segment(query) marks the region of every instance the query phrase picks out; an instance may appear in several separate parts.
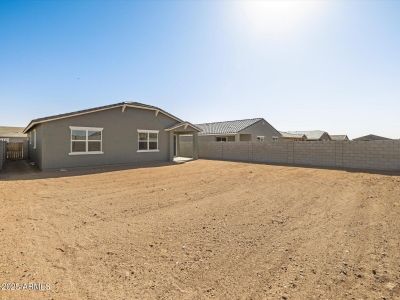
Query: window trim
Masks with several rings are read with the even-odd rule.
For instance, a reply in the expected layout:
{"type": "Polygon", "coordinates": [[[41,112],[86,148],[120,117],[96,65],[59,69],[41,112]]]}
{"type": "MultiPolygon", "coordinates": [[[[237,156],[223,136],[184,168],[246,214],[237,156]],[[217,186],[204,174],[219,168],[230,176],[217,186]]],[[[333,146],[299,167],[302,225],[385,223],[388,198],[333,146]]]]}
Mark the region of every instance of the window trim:
{"type": "Polygon", "coordinates": [[[103,128],[93,127],[84,127],[70,126],[70,151],[69,155],[87,155],[104,154],[103,149],[103,128]],[[73,141],[78,141],[72,139],[72,131],[75,130],[86,131],[86,138],[85,140],[81,140],[81,142],[85,142],[85,145],[86,151],[74,152],[72,150],[72,145],[73,141]],[[101,132],[101,139],[99,140],[89,140],[88,137],[88,131],[97,131],[101,132]],[[89,141],[98,142],[100,142],[100,151],[88,151],[89,147],[88,146],[89,141]]]}
{"type": "Polygon", "coordinates": [[[138,129],[137,132],[138,133],[137,138],[137,143],[138,141],[137,148],[137,152],[141,153],[152,152],[159,152],[159,130],[152,130],[138,129]],[[147,133],[147,149],[145,150],[140,150],[139,148],[139,144],[140,140],[139,133],[147,133]],[[157,149],[149,149],[150,138],[149,135],[151,133],[156,133],[157,135],[157,149]]]}

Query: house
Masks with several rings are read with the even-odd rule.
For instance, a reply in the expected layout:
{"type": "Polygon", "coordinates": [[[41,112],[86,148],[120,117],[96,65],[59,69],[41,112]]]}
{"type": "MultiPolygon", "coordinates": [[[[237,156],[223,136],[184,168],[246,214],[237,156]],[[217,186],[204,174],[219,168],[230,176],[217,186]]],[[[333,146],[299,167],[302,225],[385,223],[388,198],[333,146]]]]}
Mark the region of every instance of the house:
{"type": "Polygon", "coordinates": [[[298,141],[305,141],[307,140],[307,136],[304,134],[297,134],[285,132],[280,132],[281,134],[281,139],[285,140],[298,141]]]}
{"type": "Polygon", "coordinates": [[[192,136],[193,144],[192,153],[195,160],[198,155],[197,136],[200,129],[188,122],[183,121],[171,114],[157,107],[136,102],[122,102],[114,104],[57,115],[32,120],[24,130],[29,137],[29,157],[42,169],[54,169],[114,165],[137,164],[148,162],[159,162],[172,160],[176,152],[176,141],[179,134],[188,134],[192,136]]]}
{"type": "Polygon", "coordinates": [[[305,135],[306,137],[306,141],[330,141],[331,139],[330,135],[327,132],[319,130],[314,130],[312,131],[288,131],[287,133],[291,134],[300,135],[305,135]]]}
{"type": "Polygon", "coordinates": [[[386,140],[392,140],[392,139],[376,135],[370,134],[368,135],[353,139],[353,141],[369,141],[386,140]]]}
{"type": "Polygon", "coordinates": [[[281,133],[272,126],[263,118],[254,118],[252,119],[248,119],[229,121],[198,124],[195,126],[202,130],[199,134],[199,141],[212,142],[210,141],[223,142],[235,142],[244,141],[248,142],[263,141],[271,141],[277,139],[281,136],[281,133]]]}
{"type": "Polygon", "coordinates": [[[24,127],[14,127],[4,126],[0,126],[0,140],[13,143],[18,143],[27,141],[27,135],[23,133],[24,127]]]}
{"type": "Polygon", "coordinates": [[[349,141],[349,139],[347,135],[330,135],[330,136],[333,142],[334,141],[349,141]]]}

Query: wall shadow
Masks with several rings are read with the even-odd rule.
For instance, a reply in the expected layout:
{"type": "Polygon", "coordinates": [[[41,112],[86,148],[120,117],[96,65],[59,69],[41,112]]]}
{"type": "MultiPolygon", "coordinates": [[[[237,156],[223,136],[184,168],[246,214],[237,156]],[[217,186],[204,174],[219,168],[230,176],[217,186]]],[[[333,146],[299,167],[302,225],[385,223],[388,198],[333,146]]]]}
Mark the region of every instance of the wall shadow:
{"type": "Polygon", "coordinates": [[[152,168],[159,167],[176,165],[179,163],[171,162],[157,162],[134,164],[112,165],[106,165],[95,167],[85,167],[73,168],[62,170],[46,170],[42,171],[36,166],[24,160],[20,160],[18,161],[6,161],[3,170],[0,171],[0,181],[34,180],[43,179],[69,177],[81,176],[95,174],[99,174],[134,169],[152,168]]]}

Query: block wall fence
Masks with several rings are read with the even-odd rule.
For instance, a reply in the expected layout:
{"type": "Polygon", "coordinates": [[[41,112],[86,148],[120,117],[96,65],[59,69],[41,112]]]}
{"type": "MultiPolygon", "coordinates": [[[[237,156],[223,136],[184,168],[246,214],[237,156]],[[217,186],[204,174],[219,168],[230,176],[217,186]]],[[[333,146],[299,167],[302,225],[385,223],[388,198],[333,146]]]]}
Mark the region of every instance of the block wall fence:
{"type": "MultiPolygon", "coordinates": [[[[343,142],[333,141],[285,141],[263,142],[199,142],[199,158],[222,160],[254,162],[294,165],[356,169],[377,170],[400,171],[400,141],[396,140],[394,141],[347,141],[343,142]]],[[[181,156],[191,156],[191,142],[181,142],[181,156]]]]}

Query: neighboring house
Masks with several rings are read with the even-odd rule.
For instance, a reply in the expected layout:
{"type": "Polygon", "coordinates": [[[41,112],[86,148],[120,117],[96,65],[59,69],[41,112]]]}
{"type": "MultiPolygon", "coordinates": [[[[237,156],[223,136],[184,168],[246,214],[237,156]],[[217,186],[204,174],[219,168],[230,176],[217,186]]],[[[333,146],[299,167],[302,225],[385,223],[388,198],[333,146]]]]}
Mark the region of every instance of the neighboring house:
{"type": "Polygon", "coordinates": [[[291,134],[300,135],[305,135],[306,137],[306,141],[330,141],[331,139],[330,135],[327,132],[318,130],[314,130],[312,131],[288,131],[287,133],[291,134]]]}
{"type": "Polygon", "coordinates": [[[368,135],[353,139],[353,141],[368,141],[385,140],[392,140],[392,139],[376,135],[370,134],[368,135]]]}
{"type": "Polygon", "coordinates": [[[4,126],[0,126],[0,140],[1,140],[14,143],[14,142],[18,143],[27,141],[27,135],[23,133],[24,127],[14,127],[4,126]]]}
{"type": "Polygon", "coordinates": [[[200,130],[195,126],[176,117],[157,107],[135,102],[122,102],[114,104],[79,111],[32,120],[24,130],[29,136],[30,145],[29,149],[30,159],[35,162],[42,169],[54,169],[111,165],[138,164],[145,162],[155,162],[172,160],[175,152],[175,136],[181,134],[191,134],[193,141],[193,158],[197,158],[197,135],[200,130]]]}
{"type": "Polygon", "coordinates": [[[296,134],[285,132],[280,132],[281,134],[281,139],[285,140],[298,141],[306,141],[307,139],[306,135],[304,134],[296,134]]]}
{"type": "Polygon", "coordinates": [[[247,119],[230,121],[196,124],[197,127],[201,129],[199,136],[199,141],[235,142],[242,141],[250,142],[261,141],[271,141],[279,138],[281,134],[263,118],[256,118],[252,119],[247,119]]]}
{"type": "Polygon", "coordinates": [[[334,141],[349,141],[349,139],[347,135],[330,135],[331,139],[334,141]]]}

